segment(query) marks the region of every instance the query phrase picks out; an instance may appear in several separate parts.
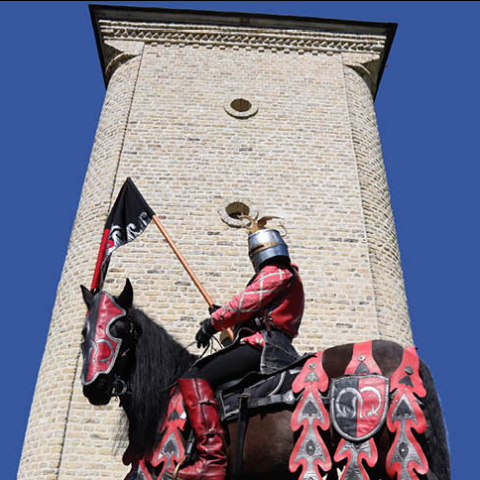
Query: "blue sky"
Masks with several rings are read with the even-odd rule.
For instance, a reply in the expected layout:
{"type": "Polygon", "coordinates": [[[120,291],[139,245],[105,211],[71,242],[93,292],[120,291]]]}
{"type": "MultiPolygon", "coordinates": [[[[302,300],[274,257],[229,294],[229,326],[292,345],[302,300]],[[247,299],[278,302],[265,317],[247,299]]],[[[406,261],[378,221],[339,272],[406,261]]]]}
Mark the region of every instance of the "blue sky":
{"type": "MultiPolygon", "coordinates": [[[[480,12],[479,2],[97,2],[104,4],[140,5],[209,10],[225,10],[398,23],[398,29],[376,101],[377,113],[398,236],[415,344],[431,369],[441,398],[449,432],[454,479],[473,478],[469,465],[475,462],[476,431],[480,426],[476,409],[478,375],[474,368],[479,334],[478,290],[479,251],[479,99],[478,20],[480,12]]],[[[37,375],[44,348],[52,308],[105,91],[86,2],[0,2],[2,59],[1,83],[1,195],[3,233],[1,237],[3,342],[0,351],[3,375],[0,402],[4,411],[0,436],[3,456],[2,478],[13,479],[16,474],[37,375]]]]}

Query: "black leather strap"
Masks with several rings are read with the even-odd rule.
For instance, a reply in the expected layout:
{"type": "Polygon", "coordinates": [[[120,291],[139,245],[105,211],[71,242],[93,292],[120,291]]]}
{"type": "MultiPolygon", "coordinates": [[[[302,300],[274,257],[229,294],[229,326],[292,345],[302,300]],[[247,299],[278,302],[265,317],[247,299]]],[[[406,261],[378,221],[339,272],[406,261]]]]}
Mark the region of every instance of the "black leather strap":
{"type": "Polygon", "coordinates": [[[284,404],[291,405],[295,404],[296,398],[291,390],[284,394],[280,394],[272,395],[263,398],[253,399],[250,401],[248,403],[249,408],[258,408],[265,407],[270,405],[279,404],[284,404]]]}
{"type": "Polygon", "coordinates": [[[250,396],[247,392],[240,395],[239,406],[239,419],[237,425],[235,443],[235,469],[234,478],[236,480],[241,480],[243,472],[243,458],[244,444],[248,421],[248,405],[250,396]]]}

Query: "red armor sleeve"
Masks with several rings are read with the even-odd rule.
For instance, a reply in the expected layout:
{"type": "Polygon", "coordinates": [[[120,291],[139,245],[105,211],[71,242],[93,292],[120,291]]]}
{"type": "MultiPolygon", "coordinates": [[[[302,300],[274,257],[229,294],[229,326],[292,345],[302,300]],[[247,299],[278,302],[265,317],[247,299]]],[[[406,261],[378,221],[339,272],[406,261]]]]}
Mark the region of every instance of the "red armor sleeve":
{"type": "Polygon", "coordinates": [[[225,305],[221,308],[215,311],[211,316],[214,327],[219,331],[235,325],[240,322],[246,321],[266,307],[278,295],[288,287],[292,274],[288,269],[282,268],[275,265],[270,265],[263,268],[256,276],[251,284],[246,287],[244,291],[234,297],[225,305]]]}

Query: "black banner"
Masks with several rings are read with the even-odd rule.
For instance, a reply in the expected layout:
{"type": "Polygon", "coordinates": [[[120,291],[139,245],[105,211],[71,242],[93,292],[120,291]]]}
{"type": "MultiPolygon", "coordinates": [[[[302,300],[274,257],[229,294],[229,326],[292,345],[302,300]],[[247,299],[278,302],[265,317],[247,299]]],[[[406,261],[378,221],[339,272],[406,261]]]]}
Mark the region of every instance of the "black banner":
{"type": "Polygon", "coordinates": [[[106,276],[111,255],[117,248],[137,238],[145,229],[155,213],[146,202],[134,183],[131,178],[127,178],[121,189],[113,207],[110,212],[106,222],[91,288],[92,291],[101,289],[106,276]]]}

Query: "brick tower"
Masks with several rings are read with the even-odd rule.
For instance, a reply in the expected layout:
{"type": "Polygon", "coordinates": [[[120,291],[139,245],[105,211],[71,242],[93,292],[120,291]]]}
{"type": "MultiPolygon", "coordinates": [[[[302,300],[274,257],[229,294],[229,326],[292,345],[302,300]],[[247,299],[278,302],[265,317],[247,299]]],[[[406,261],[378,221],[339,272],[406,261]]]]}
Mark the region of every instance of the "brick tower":
{"type": "MultiPolygon", "coordinates": [[[[247,253],[246,234],[238,228],[238,213],[282,215],[287,230],[291,256],[299,266],[305,286],[306,308],[301,333],[295,344],[299,351],[316,350],[337,344],[378,338],[413,344],[396,237],[373,102],[395,31],[395,25],[279,16],[96,6],[90,8],[107,90],[53,314],[50,331],[34,395],[18,478],[39,480],[101,478],[116,480],[126,474],[119,458],[112,455],[119,406],[93,408],[81,393],[79,347],[85,311],[78,285],[90,285],[101,234],[109,209],[127,175],[132,177],[214,300],[220,304],[242,288],[253,272],[247,253]]],[[[112,258],[105,288],[116,294],[128,276],[134,285],[137,305],[163,324],[180,342],[190,343],[207,306],[155,227],[151,225],[139,239],[119,249],[112,258]]]]}

